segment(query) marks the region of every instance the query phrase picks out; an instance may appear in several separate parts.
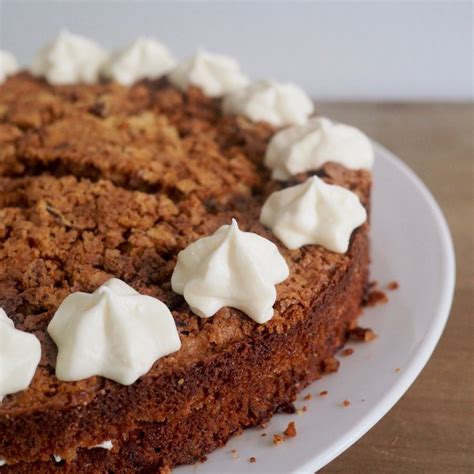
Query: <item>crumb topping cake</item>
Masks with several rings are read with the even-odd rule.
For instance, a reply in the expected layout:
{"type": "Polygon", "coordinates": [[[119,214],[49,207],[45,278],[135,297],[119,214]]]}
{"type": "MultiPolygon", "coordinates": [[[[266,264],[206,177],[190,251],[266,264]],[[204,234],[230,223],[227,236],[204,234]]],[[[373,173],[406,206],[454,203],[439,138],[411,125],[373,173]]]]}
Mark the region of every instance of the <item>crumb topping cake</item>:
{"type": "Polygon", "coordinates": [[[146,37],[110,55],[93,41],[65,31],[39,53],[30,70],[18,71],[13,55],[0,51],[0,473],[43,473],[158,472],[180,464],[197,462],[244,428],[265,423],[275,412],[291,410],[297,392],[324,374],[338,370],[335,352],[343,346],[360,313],[367,288],[369,256],[369,222],[372,153],[368,139],[356,129],[314,117],[313,104],[299,86],[268,81],[250,82],[233,58],[201,50],[179,63],[163,45],[146,37]]]}

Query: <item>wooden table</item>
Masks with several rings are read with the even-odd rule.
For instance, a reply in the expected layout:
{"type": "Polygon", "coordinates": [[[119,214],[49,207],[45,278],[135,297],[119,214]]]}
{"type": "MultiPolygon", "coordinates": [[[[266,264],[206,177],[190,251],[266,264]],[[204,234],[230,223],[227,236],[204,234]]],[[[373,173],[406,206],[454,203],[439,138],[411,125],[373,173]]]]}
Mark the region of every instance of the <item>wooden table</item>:
{"type": "Polygon", "coordinates": [[[419,377],[405,395],[387,415],[357,443],[322,470],[324,474],[341,473],[366,473],[401,474],[410,473],[449,474],[474,473],[474,248],[474,137],[474,106],[470,104],[380,104],[374,103],[326,104],[318,105],[318,111],[337,120],[357,126],[403,159],[423,180],[437,199],[446,217],[454,240],[457,268],[455,296],[451,313],[446,329],[431,359],[419,377]]]}

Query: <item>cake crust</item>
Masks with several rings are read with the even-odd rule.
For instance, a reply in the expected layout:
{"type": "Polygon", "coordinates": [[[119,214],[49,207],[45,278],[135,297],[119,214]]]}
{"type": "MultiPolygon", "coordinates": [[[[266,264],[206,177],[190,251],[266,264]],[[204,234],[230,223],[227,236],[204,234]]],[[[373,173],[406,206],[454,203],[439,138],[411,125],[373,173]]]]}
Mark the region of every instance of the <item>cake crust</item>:
{"type": "MultiPolygon", "coordinates": [[[[50,472],[54,453],[64,460],[55,467],[66,472],[156,472],[157,468],[198,461],[241,429],[266,421],[276,410],[291,403],[297,391],[326,372],[337,369],[334,353],[344,342],[359,313],[368,276],[368,223],[354,231],[347,254],[333,253],[315,245],[289,251],[259,221],[260,207],[268,195],[284,185],[273,181],[262,163],[265,147],[275,129],[264,123],[255,124],[241,117],[222,116],[218,100],[206,98],[195,88],[181,94],[164,81],[142,82],[128,89],[114,84],[53,87],[20,73],[0,88],[0,304],[20,329],[36,333],[42,344],[42,360],[29,389],[6,397],[0,407],[0,455],[9,461],[5,472],[50,472]],[[98,377],[71,383],[59,382],[54,375],[56,349],[45,328],[62,300],[73,291],[92,291],[112,276],[122,279],[138,291],[161,299],[172,310],[182,341],[182,350],[156,361],[151,371],[129,387],[98,377]],[[235,217],[242,230],[255,232],[275,242],[290,267],[290,278],[278,285],[274,319],[260,326],[238,311],[227,307],[205,321],[192,314],[182,297],[171,291],[170,280],[178,252],[200,237],[208,235],[235,217]],[[113,440],[113,450],[90,448],[106,440],[113,440]]],[[[368,210],[371,179],[368,171],[353,171],[329,162],[317,174],[329,183],[339,184],[357,193],[368,210]]],[[[308,175],[295,176],[294,182],[305,180],[308,175]]]]}

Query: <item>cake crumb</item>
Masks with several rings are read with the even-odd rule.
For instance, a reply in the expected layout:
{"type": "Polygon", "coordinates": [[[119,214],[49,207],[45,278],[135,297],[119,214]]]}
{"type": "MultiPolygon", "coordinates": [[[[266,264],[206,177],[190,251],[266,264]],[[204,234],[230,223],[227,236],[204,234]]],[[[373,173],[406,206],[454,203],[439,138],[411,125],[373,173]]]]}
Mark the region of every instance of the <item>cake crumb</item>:
{"type": "Polygon", "coordinates": [[[386,294],[382,291],[378,290],[373,290],[372,292],[371,290],[367,296],[365,303],[365,306],[372,307],[384,304],[388,302],[388,298],[386,294]]]}
{"type": "Polygon", "coordinates": [[[231,455],[233,459],[238,459],[239,457],[239,455],[236,449],[232,449],[231,451],[231,455]]]}
{"type": "Polygon", "coordinates": [[[284,441],[284,437],[280,434],[274,434],[272,440],[273,438],[273,442],[275,445],[279,445],[283,443],[284,441]]]}
{"type": "Polygon", "coordinates": [[[293,421],[289,423],[287,427],[284,431],[283,434],[287,437],[295,437],[297,434],[295,423],[293,421]]]}
{"type": "Polygon", "coordinates": [[[305,404],[302,408],[302,411],[305,412],[307,411],[307,407],[305,404]]]}
{"type": "Polygon", "coordinates": [[[354,340],[365,342],[368,342],[373,340],[376,338],[376,334],[369,328],[356,327],[349,332],[349,337],[354,340]]]}
{"type": "Polygon", "coordinates": [[[399,283],[396,281],[390,281],[387,286],[388,290],[393,291],[398,289],[399,287],[399,283]]]}
{"type": "Polygon", "coordinates": [[[312,399],[312,395],[313,394],[309,393],[303,397],[304,398],[302,399],[307,401],[312,399]]]}
{"type": "Polygon", "coordinates": [[[256,458],[254,457],[250,457],[249,462],[251,463],[255,463],[256,462],[256,458]]]}
{"type": "Polygon", "coordinates": [[[396,368],[395,371],[396,372],[400,372],[400,368],[396,368]]]}
{"type": "Polygon", "coordinates": [[[342,351],[342,356],[346,357],[352,355],[354,353],[354,349],[351,348],[347,348],[342,351]]]}
{"type": "Polygon", "coordinates": [[[344,400],[342,404],[343,404],[344,407],[348,407],[350,405],[350,401],[348,400],[344,400]]]}
{"type": "Polygon", "coordinates": [[[262,437],[264,437],[268,435],[266,433],[262,433],[261,436],[262,437]]]}
{"type": "Polygon", "coordinates": [[[183,385],[184,383],[184,379],[182,378],[178,380],[178,385],[183,385]]]}
{"type": "Polygon", "coordinates": [[[303,409],[297,409],[296,413],[299,417],[300,416],[303,414],[303,409]]]}
{"type": "Polygon", "coordinates": [[[320,392],[319,395],[321,397],[326,396],[328,395],[328,391],[326,390],[324,390],[320,392]]]}

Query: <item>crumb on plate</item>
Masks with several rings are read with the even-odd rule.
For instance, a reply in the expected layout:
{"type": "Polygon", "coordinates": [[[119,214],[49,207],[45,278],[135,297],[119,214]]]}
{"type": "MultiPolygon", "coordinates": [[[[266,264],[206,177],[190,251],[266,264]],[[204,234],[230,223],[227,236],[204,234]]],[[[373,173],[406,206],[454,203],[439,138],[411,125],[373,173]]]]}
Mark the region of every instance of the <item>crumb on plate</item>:
{"type": "Polygon", "coordinates": [[[284,436],[280,434],[274,434],[272,440],[273,438],[273,442],[275,445],[279,445],[284,442],[284,436]]]}
{"type": "Polygon", "coordinates": [[[368,328],[357,327],[351,330],[350,330],[349,334],[350,338],[357,341],[368,342],[372,341],[376,338],[376,334],[369,328],[368,328]]]}
{"type": "Polygon", "coordinates": [[[293,421],[289,423],[287,427],[284,431],[283,434],[287,437],[295,437],[297,434],[295,423],[293,421]]]}
{"type": "Polygon", "coordinates": [[[369,293],[365,302],[365,306],[371,307],[384,304],[388,302],[388,298],[386,294],[382,291],[378,290],[374,290],[369,293]]]}
{"type": "Polygon", "coordinates": [[[399,283],[396,281],[391,281],[387,286],[388,289],[392,291],[395,290],[397,290],[399,287],[399,283]]]}

